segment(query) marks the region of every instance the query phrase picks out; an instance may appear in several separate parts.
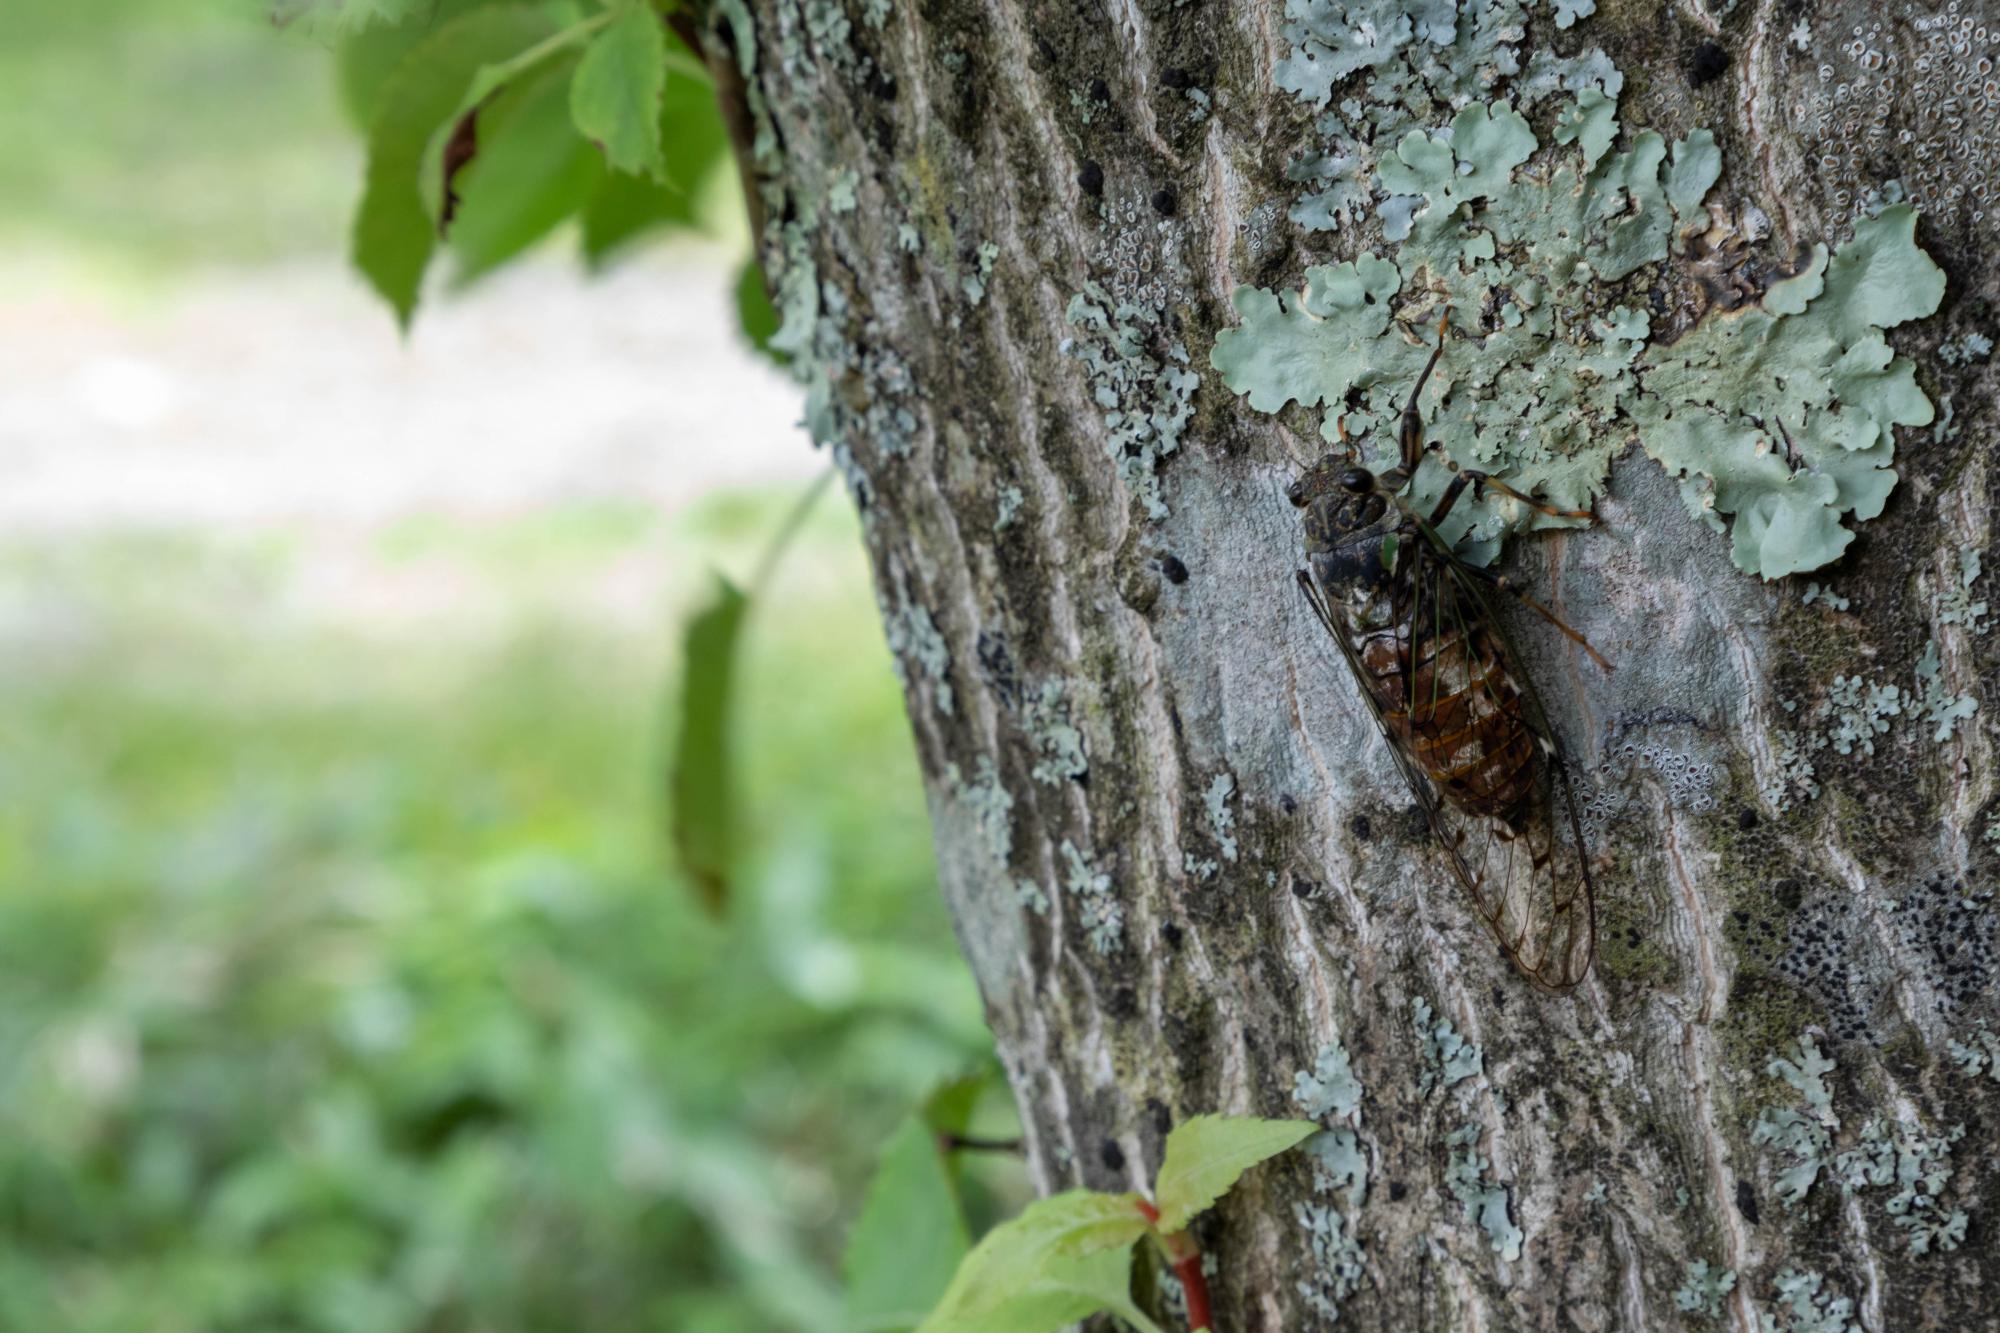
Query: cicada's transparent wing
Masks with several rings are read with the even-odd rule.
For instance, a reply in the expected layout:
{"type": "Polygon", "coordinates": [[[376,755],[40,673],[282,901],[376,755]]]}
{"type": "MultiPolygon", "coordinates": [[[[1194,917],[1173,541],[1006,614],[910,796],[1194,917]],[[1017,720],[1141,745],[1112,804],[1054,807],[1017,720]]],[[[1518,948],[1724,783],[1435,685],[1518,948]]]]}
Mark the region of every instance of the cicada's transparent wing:
{"type": "Polygon", "coordinates": [[[1436,545],[1423,545],[1411,573],[1415,605],[1409,679],[1413,760],[1437,786],[1439,817],[1432,823],[1455,868],[1504,951],[1536,983],[1555,992],[1571,989],[1586,976],[1594,954],[1594,887],[1565,752],[1481,586],[1436,545]]]}
{"type": "Polygon", "coordinates": [[[1407,648],[1393,653],[1365,655],[1306,570],[1297,575],[1302,592],[1346,660],[1445,856],[1507,956],[1538,986],[1566,992],[1587,974],[1594,949],[1594,905],[1585,849],[1560,747],[1514,665],[1517,660],[1475,588],[1468,599],[1459,589],[1472,581],[1455,570],[1449,555],[1421,549],[1401,563],[1404,581],[1395,598],[1407,648]]]}

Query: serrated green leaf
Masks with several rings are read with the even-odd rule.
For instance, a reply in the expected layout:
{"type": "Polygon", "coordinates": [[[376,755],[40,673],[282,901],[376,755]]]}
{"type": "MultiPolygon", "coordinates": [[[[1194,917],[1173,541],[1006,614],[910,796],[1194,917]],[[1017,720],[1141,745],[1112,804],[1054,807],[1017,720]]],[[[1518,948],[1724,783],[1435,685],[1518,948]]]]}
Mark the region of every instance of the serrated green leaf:
{"type": "Polygon", "coordinates": [[[730,581],[718,577],[715,597],[687,624],[678,735],[671,768],[671,833],[678,859],[704,906],[718,914],[726,903],[734,846],[733,766],[729,743],[731,703],[734,690],[736,644],[748,601],[730,581]]]}
{"type": "Polygon", "coordinates": [[[1149,1229],[1135,1194],[1110,1195],[1080,1189],[1041,1200],[987,1234],[962,1263],[937,1307],[920,1327],[920,1333],[963,1333],[970,1329],[1010,1330],[1056,1329],[1112,1304],[1105,1287],[1114,1281],[1118,1298],[1125,1298],[1129,1276],[1128,1247],[1149,1229]]]}
{"type": "Polygon", "coordinates": [[[569,117],[567,88],[573,60],[555,65],[502,94],[477,114],[478,152],[453,182],[459,202],[447,235],[461,282],[477,277],[521,253],[582,207],[605,173],[599,154],[576,133],[569,117]]]}
{"type": "Polygon", "coordinates": [[[508,59],[548,35],[551,25],[539,10],[513,5],[476,9],[444,25],[405,56],[384,88],[369,134],[365,188],[354,225],[352,260],[394,310],[406,329],[415,310],[423,277],[437,242],[433,214],[425,207],[421,176],[432,139],[452,123],[464,93],[482,67],[508,59]]]}
{"type": "Polygon", "coordinates": [[[571,87],[571,111],[578,131],[601,146],[607,163],[615,170],[658,177],[664,173],[660,120],[667,75],[667,43],[664,25],[648,3],[627,3],[590,43],[571,87]]]}
{"type": "Polygon", "coordinates": [[[960,1202],[932,1131],[919,1116],[910,1118],[889,1140],[850,1233],[843,1260],[849,1333],[867,1333],[914,1328],[945,1291],[971,1244],[960,1202]]]}
{"type": "Polygon", "coordinates": [[[337,46],[337,77],[342,103],[354,124],[364,131],[371,125],[384,88],[403,59],[432,33],[470,9],[492,4],[495,0],[433,0],[394,24],[375,24],[344,34],[337,46]]]}
{"type": "Polygon", "coordinates": [[[661,228],[701,228],[712,223],[706,206],[715,174],[728,166],[729,139],[712,86],[704,80],[681,76],[677,69],[668,80],[660,112],[662,180],[608,171],[583,216],[583,248],[587,261],[595,265],[639,235],[661,228]]]}
{"type": "Polygon", "coordinates": [[[1178,1232],[1231,1188],[1247,1169],[1292,1147],[1322,1128],[1312,1121],[1212,1116],[1194,1117],[1176,1126],[1167,1137],[1164,1158],[1155,1186],[1155,1200],[1159,1213],[1158,1229],[1165,1235],[1178,1232]]]}

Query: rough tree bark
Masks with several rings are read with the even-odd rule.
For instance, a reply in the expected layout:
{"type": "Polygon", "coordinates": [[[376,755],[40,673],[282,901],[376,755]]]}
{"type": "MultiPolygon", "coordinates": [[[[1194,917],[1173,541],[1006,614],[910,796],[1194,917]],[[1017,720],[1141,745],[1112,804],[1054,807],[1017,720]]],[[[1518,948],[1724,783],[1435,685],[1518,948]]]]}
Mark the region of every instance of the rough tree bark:
{"type": "MultiPolygon", "coordinates": [[[[1252,1178],[1206,1225],[1220,1329],[1757,1327],[2000,1328],[2000,1083],[1994,1070],[1993,761],[1993,653],[1969,559],[1987,546],[1994,481],[1982,446],[1992,418],[1981,328],[1993,298],[1994,39],[1977,4],[1811,0],[1513,3],[1503,0],[717,0],[703,17],[815,434],[836,454],[863,514],[887,631],[905,676],[947,895],[1018,1097],[1041,1186],[1144,1187],[1170,1124],[1198,1112],[1319,1115],[1335,1134],[1252,1178]],[[1598,967],[1573,997],[1536,994],[1502,960],[1429,842],[1342,665],[1290,586],[1301,538],[1283,489],[1320,445],[1318,410],[1256,411],[1209,361],[1241,285],[1295,293],[1308,267],[1393,250],[1397,219],[1367,178],[1397,144],[1364,139],[1361,173],[1331,162],[1320,115],[1441,131],[1459,107],[1512,95],[1533,128],[1539,169],[1615,62],[1619,140],[1714,131],[1722,174],[1667,256],[1565,294],[1572,328],[1624,301],[1650,310],[1654,360],[1713,322],[1735,318],[1905,192],[1919,205],[1917,240],[1950,278],[1938,315],[1892,329],[1939,421],[1897,432],[1897,489],[1815,587],[1743,573],[1618,410],[1575,408],[1617,453],[1590,529],[1521,537],[1502,556],[1619,664],[1605,676],[1534,619],[1510,620],[1560,729],[1589,777],[1600,853],[1598,967]],[[1292,220],[1344,168],[1363,188],[1328,231],[1292,220]]],[[[1465,311],[1447,361],[1475,364],[1506,310],[1465,311]]]]}

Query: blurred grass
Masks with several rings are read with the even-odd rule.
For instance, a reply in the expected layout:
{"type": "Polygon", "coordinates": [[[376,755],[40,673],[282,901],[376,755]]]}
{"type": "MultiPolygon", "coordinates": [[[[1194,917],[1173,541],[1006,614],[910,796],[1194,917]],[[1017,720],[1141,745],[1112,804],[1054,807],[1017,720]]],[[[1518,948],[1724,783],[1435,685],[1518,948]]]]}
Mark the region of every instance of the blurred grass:
{"type": "Polygon", "coordinates": [[[139,276],[190,265],[245,262],[341,251],[359,171],[360,151],[341,117],[331,58],[309,39],[274,33],[261,0],[8,0],[0,6],[0,215],[0,248],[59,252],[139,276]]]}
{"type": "Polygon", "coordinates": [[[384,531],[241,536],[109,535],[0,551],[0,1193],[0,1328],[72,1330],[804,1330],[836,1325],[835,1258],[877,1142],[927,1087],[980,1057],[988,1041],[936,893],[915,762],[848,510],[823,504],[748,627],[741,768],[749,859],[727,921],[709,921],[664,864],[661,771],[673,625],[712,557],[740,576],[792,496],[720,497],[670,521],[623,509],[568,509],[499,523],[429,518],[384,531]]]}

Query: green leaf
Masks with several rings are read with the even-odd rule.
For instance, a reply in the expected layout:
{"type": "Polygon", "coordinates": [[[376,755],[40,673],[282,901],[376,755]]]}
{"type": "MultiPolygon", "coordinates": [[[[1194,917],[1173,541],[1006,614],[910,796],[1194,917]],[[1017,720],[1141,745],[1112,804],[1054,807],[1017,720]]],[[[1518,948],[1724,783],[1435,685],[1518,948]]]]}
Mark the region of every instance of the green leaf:
{"type": "Polygon", "coordinates": [[[689,622],[686,630],[679,731],[671,771],[672,840],[682,866],[704,906],[718,914],[726,902],[734,841],[734,809],[729,731],[736,645],[748,599],[733,585],[719,576],[715,598],[689,622]]]}
{"type": "Polygon", "coordinates": [[[851,1231],[843,1260],[848,1328],[854,1332],[913,1328],[945,1291],[971,1243],[957,1194],[932,1132],[920,1117],[912,1117],[890,1138],[851,1231]]]}
{"type": "Polygon", "coordinates": [[[372,123],[384,89],[405,56],[440,27],[473,8],[491,4],[494,0],[434,0],[395,24],[376,24],[344,34],[337,46],[337,77],[342,103],[355,125],[365,131],[372,123]]]}
{"type": "Polygon", "coordinates": [[[1001,1081],[998,1065],[990,1064],[935,1088],[923,1103],[922,1116],[926,1124],[935,1134],[967,1135],[980,1100],[987,1090],[1001,1081]]]}
{"type": "Polygon", "coordinates": [[[409,53],[384,87],[368,137],[366,185],[354,226],[352,260],[396,312],[400,323],[407,329],[436,240],[433,216],[425,206],[421,175],[432,139],[453,123],[462,98],[480,69],[524,50],[549,33],[550,23],[539,11],[522,5],[476,9],[443,26],[409,53]]]}
{"type": "Polygon", "coordinates": [[[1119,1299],[1125,1298],[1129,1281],[1129,1246],[1149,1229],[1135,1194],[1109,1195],[1080,1189],[1035,1202],[1019,1216],[989,1231],[961,1264],[942,1300],[920,1328],[920,1333],[962,1333],[970,1329],[1010,1330],[1056,1329],[1114,1303],[1107,1294],[1113,1284],[1119,1299]]]}
{"type": "Polygon", "coordinates": [[[563,62],[500,94],[477,115],[478,152],[454,180],[459,203],[447,236],[462,280],[470,280],[515,257],[582,207],[605,173],[596,150],[576,134],[568,113],[567,83],[573,62],[563,62]]]}
{"type": "MultiPolygon", "coordinates": [[[[636,237],[662,227],[698,229],[712,224],[707,211],[711,181],[728,163],[729,140],[713,88],[706,80],[677,75],[667,80],[660,116],[662,180],[608,171],[583,215],[583,251],[588,262],[595,265],[636,237]]],[[[741,205],[733,198],[729,201],[740,211],[741,205]]]]}
{"type": "Polygon", "coordinates": [[[1167,1136],[1164,1159],[1154,1188],[1161,1234],[1177,1233],[1230,1189],[1248,1168],[1283,1152],[1321,1129],[1312,1121],[1262,1119],[1246,1117],[1199,1116],[1177,1125],[1167,1136]]]}
{"type": "Polygon", "coordinates": [[[781,365],[788,363],[790,358],[771,347],[770,340],[779,328],[780,320],[771,302],[761,266],[753,254],[746,262],[739,276],[736,288],[736,300],[741,328],[755,350],[781,365]]]}
{"type": "Polygon", "coordinates": [[[571,111],[578,131],[601,146],[609,166],[621,172],[659,176],[666,170],[661,151],[661,115],[666,76],[667,45],[664,25],[648,3],[627,3],[589,45],[571,88],[571,111]]]}

